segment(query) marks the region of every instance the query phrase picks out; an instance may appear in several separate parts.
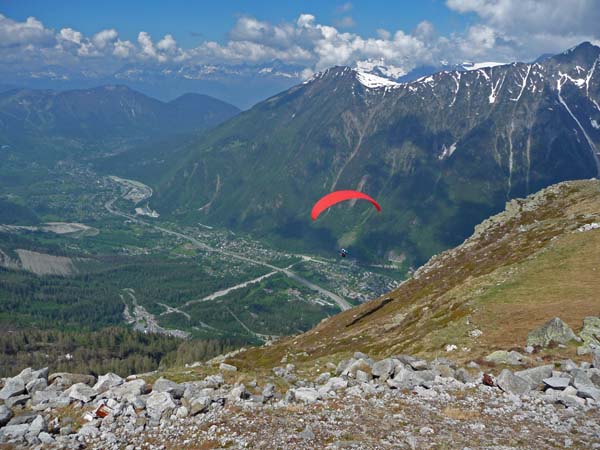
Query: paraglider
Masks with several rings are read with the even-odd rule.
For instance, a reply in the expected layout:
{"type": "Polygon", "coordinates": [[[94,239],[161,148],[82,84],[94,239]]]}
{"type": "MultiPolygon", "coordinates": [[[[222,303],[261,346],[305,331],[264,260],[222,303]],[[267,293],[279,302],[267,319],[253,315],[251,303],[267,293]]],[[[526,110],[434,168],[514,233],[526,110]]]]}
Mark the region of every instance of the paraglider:
{"type": "Polygon", "coordinates": [[[340,202],[353,199],[363,199],[372,203],[379,213],[381,209],[380,205],[371,197],[359,191],[347,190],[342,190],[329,193],[317,201],[313,207],[311,213],[311,217],[313,221],[325,210],[334,205],[340,202]]]}
{"type": "MultiPolygon", "coordinates": [[[[313,221],[324,211],[330,207],[340,202],[355,199],[363,199],[368,201],[380,212],[382,207],[371,197],[359,191],[347,190],[341,190],[329,193],[317,201],[314,205],[311,212],[311,217],[313,221]]],[[[339,253],[342,258],[346,258],[348,252],[345,248],[341,248],[339,253]]]]}

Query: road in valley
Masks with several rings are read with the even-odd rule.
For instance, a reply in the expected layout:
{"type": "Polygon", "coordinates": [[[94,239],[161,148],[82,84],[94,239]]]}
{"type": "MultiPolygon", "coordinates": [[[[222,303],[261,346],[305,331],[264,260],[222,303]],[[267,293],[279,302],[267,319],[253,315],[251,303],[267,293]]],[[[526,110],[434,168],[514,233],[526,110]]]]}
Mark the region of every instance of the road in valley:
{"type": "MultiPolygon", "coordinates": [[[[176,236],[189,242],[199,249],[210,252],[218,253],[239,260],[252,264],[256,264],[270,269],[275,272],[279,272],[284,274],[291,279],[331,299],[343,311],[350,309],[352,305],[340,296],[328,290],[309,281],[293,272],[287,268],[281,268],[263,261],[257,260],[229,251],[212,247],[202,242],[191,236],[150,223],[140,219],[133,215],[125,213],[115,208],[113,204],[117,199],[115,198],[105,203],[105,208],[112,214],[123,217],[145,226],[150,227],[170,235],[176,236]]],[[[232,287],[230,291],[237,287],[241,287],[258,280],[250,280],[244,284],[232,287]]],[[[193,303],[197,301],[205,301],[206,297],[204,299],[194,300],[187,303],[193,303]]],[[[211,295],[219,297],[218,292],[211,295]]],[[[308,257],[303,257],[303,259],[313,259],[308,257]]]]}

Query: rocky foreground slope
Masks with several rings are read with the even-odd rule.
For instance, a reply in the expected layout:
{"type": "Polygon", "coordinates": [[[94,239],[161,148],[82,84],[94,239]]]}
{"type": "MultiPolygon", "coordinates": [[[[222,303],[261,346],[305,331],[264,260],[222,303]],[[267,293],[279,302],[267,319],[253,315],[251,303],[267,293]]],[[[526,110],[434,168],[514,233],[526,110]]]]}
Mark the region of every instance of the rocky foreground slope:
{"type": "MultiPolygon", "coordinates": [[[[98,377],[65,373],[48,375],[48,371],[27,369],[17,376],[6,380],[0,394],[5,403],[0,409],[0,443],[7,443],[8,448],[124,449],[297,448],[357,448],[364,449],[409,448],[600,448],[600,353],[592,353],[592,363],[584,362],[578,365],[568,360],[513,372],[505,368],[496,376],[483,372],[475,362],[462,369],[443,357],[430,362],[404,354],[377,361],[358,351],[349,359],[319,367],[321,374],[312,381],[299,376],[293,363],[275,368],[270,376],[252,380],[229,364],[219,363],[218,372],[201,380],[178,383],[161,377],[150,384],[148,378],[131,377],[127,381],[111,373],[98,377]]],[[[192,377],[202,372],[191,370],[185,374],[192,377]]]]}
{"type": "Polygon", "coordinates": [[[358,449],[425,448],[493,449],[600,448],[600,278],[597,273],[600,251],[600,180],[562,183],[508,204],[504,212],[483,222],[463,245],[434,257],[399,288],[385,296],[325,320],[309,332],[259,348],[244,349],[204,363],[121,379],[118,375],[48,374],[48,369],[27,369],[0,382],[0,448],[181,449],[241,448],[280,449],[354,448],[358,449]]]}

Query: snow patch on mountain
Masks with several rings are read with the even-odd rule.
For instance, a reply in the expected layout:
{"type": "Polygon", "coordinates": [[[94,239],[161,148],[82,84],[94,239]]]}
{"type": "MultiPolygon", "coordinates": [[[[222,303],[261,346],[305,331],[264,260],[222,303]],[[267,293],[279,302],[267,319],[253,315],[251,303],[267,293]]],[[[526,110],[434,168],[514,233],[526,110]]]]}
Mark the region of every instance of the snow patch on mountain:
{"type": "Polygon", "coordinates": [[[356,69],[361,72],[365,73],[369,73],[378,76],[382,76],[386,78],[393,79],[397,79],[407,74],[407,71],[400,67],[392,65],[386,65],[384,59],[378,60],[370,60],[358,61],[356,63],[356,69]]]}
{"type": "Polygon", "coordinates": [[[356,79],[364,86],[368,88],[392,87],[396,87],[401,85],[401,84],[385,78],[375,75],[357,70],[355,70],[356,75],[356,79]]]}
{"type": "Polygon", "coordinates": [[[445,143],[442,148],[442,152],[438,157],[439,160],[443,160],[449,158],[455,151],[457,147],[457,143],[455,141],[450,147],[446,147],[445,143]]]}
{"type": "Polygon", "coordinates": [[[477,63],[467,62],[463,62],[461,66],[464,70],[468,71],[477,70],[485,68],[489,68],[504,65],[508,64],[507,63],[501,62],[483,62],[477,63]]]}
{"type": "Polygon", "coordinates": [[[593,128],[598,129],[600,129],[600,125],[596,120],[592,119],[590,119],[591,124],[593,128]]]}

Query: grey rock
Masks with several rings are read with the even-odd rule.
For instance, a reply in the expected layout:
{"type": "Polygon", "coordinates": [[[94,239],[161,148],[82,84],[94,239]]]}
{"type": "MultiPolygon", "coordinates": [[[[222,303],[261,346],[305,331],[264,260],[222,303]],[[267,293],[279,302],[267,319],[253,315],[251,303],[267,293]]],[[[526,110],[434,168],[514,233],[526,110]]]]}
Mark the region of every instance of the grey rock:
{"type": "Polygon", "coordinates": [[[12,408],[16,406],[21,406],[26,405],[27,401],[31,399],[31,396],[27,394],[23,394],[23,395],[14,396],[9,398],[5,401],[5,405],[10,408],[12,408]]]}
{"type": "Polygon", "coordinates": [[[369,382],[372,378],[371,374],[365,372],[361,370],[357,370],[355,376],[357,381],[364,382],[369,382]]]}
{"type": "Polygon", "coordinates": [[[315,379],[315,383],[318,384],[323,384],[327,382],[331,377],[331,375],[329,372],[325,372],[321,374],[315,379]]]}
{"type": "Polygon", "coordinates": [[[146,400],[146,408],[149,416],[156,421],[160,421],[163,416],[168,417],[171,413],[177,407],[169,393],[165,392],[152,392],[146,400]]]}
{"type": "Polygon", "coordinates": [[[522,378],[514,374],[508,369],[504,369],[497,378],[496,381],[497,386],[505,392],[520,395],[524,394],[530,390],[530,385],[529,381],[522,378]]]}
{"type": "Polygon", "coordinates": [[[184,386],[167,379],[161,377],[153,384],[152,388],[153,392],[168,392],[175,399],[180,399],[183,395],[185,390],[184,386]]]}
{"type": "Polygon", "coordinates": [[[112,373],[107,373],[107,374],[99,376],[97,382],[94,384],[93,389],[100,393],[112,388],[118,386],[122,385],[125,381],[123,378],[116,374],[112,373]]]}
{"type": "Polygon", "coordinates": [[[328,380],[326,384],[322,386],[318,389],[319,395],[323,396],[324,395],[330,392],[339,390],[344,389],[348,386],[348,381],[340,377],[333,377],[328,380]]]}
{"type": "Polygon", "coordinates": [[[35,391],[32,397],[32,405],[34,410],[43,410],[47,408],[57,408],[67,406],[69,405],[71,401],[68,395],[62,395],[62,392],[51,390],[35,391]]]}
{"type": "Polygon", "coordinates": [[[37,417],[39,413],[35,412],[25,412],[14,417],[9,421],[7,425],[15,425],[30,424],[37,417]]]}
{"type": "Polygon", "coordinates": [[[363,359],[359,359],[361,360],[356,360],[347,366],[345,370],[341,373],[352,378],[356,378],[356,372],[361,369],[362,371],[371,374],[371,367],[367,361],[363,359]]]}
{"type": "Polygon", "coordinates": [[[187,417],[189,413],[188,409],[184,406],[181,406],[176,410],[175,415],[179,418],[183,418],[187,417]]]}
{"type": "Polygon", "coordinates": [[[223,371],[226,371],[233,372],[237,371],[237,367],[229,364],[223,363],[222,362],[219,366],[219,369],[223,371]]]}
{"type": "Polygon", "coordinates": [[[570,372],[575,369],[579,369],[578,368],[577,364],[572,361],[571,359],[569,359],[561,361],[561,369],[566,372],[570,372]]]}
{"type": "Polygon", "coordinates": [[[460,368],[455,371],[455,379],[463,383],[473,383],[475,380],[475,378],[471,376],[469,372],[465,369],[464,368],[460,368]]]}
{"type": "Polygon", "coordinates": [[[363,359],[367,360],[370,359],[369,356],[364,353],[360,352],[355,352],[353,356],[355,360],[363,359]]]}
{"type": "Polygon", "coordinates": [[[547,347],[551,341],[553,341],[559,344],[565,344],[577,337],[570,327],[559,318],[555,317],[536,329],[530,332],[527,339],[527,345],[547,347]]]}
{"type": "Polygon", "coordinates": [[[65,391],[65,395],[68,395],[71,399],[82,401],[84,404],[89,402],[98,395],[97,391],[92,388],[86,384],[82,383],[75,383],[65,391]]]}
{"type": "Polygon", "coordinates": [[[62,436],[67,436],[71,434],[73,434],[73,428],[71,424],[68,424],[60,428],[59,433],[62,436]]]}
{"type": "Polygon", "coordinates": [[[6,380],[4,387],[0,391],[0,400],[6,401],[8,398],[20,395],[26,392],[24,380],[19,377],[14,377],[6,380]]]}
{"type": "Polygon", "coordinates": [[[418,371],[422,370],[426,370],[430,368],[428,363],[424,360],[417,359],[408,363],[413,370],[418,371]]]}
{"type": "Polygon", "coordinates": [[[48,428],[46,420],[42,415],[38,415],[31,423],[29,427],[28,434],[35,435],[33,436],[37,436],[42,432],[47,432],[48,428]]]}
{"type": "Polygon", "coordinates": [[[38,378],[33,380],[32,380],[26,384],[26,388],[27,392],[31,395],[36,392],[39,391],[46,389],[48,385],[47,380],[48,379],[42,378],[38,378]]]}
{"type": "Polygon", "coordinates": [[[435,378],[435,374],[430,370],[426,370],[414,371],[408,368],[397,368],[393,379],[388,379],[387,383],[390,387],[398,389],[410,389],[416,386],[430,387],[435,378]]]}
{"type": "Polygon", "coordinates": [[[294,397],[296,401],[307,403],[313,403],[317,401],[319,397],[319,394],[317,390],[313,388],[306,388],[302,387],[294,390],[294,397]]]}
{"type": "Polygon", "coordinates": [[[263,388],[262,394],[265,399],[269,399],[273,397],[275,393],[275,387],[273,384],[269,383],[263,388]]]}
{"type": "Polygon", "coordinates": [[[34,380],[41,379],[48,380],[48,375],[49,371],[48,367],[42,369],[36,370],[31,369],[33,368],[27,368],[22,370],[17,376],[23,380],[26,385],[34,380]]]}
{"type": "Polygon", "coordinates": [[[530,354],[532,354],[534,351],[535,350],[533,346],[529,345],[527,345],[524,349],[525,353],[530,354]]]}
{"type": "Polygon", "coordinates": [[[121,400],[127,398],[132,398],[136,396],[139,396],[148,392],[147,385],[143,379],[137,379],[135,380],[129,381],[122,384],[109,389],[102,393],[99,397],[106,398],[112,398],[116,400],[121,400]]]}
{"type": "Polygon", "coordinates": [[[208,376],[204,379],[204,383],[206,387],[217,389],[221,386],[224,382],[223,376],[220,374],[216,374],[218,375],[212,375],[208,376]]]}
{"type": "Polygon", "coordinates": [[[96,437],[100,435],[100,431],[97,427],[93,425],[87,424],[80,428],[77,434],[80,436],[87,438],[91,438],[96,437]]]}
{"type": "Polygon", "coordinates": [[[498,364],[518,365],[522,364],[529,359],[518,352],[514,351],[509,351],[499,350],[492,353],[484,358],[486,361],[491,362],[498,364]]]}
{"type": "Polygon", "coordinates": [[[570,378],[562,377],[550,377],[552,378],[547,378],[542,381],[549,387],[553,389],[564,389],[568,387],[570,383],[570,378]]]}
{"type": "Polygon", "coordinates": [[[29,429],[29,424],[21,424],[19,425],[7,425],[0,429],[0,442],[11,440],[22,440],[25,436],[29,429]]]}
{"type": "Polygon", "coordinates": [[[39,433],[38,438],[42,444],[54,444],[55,442],[54,438],[49,433],[45,432],[41,432],[42,433],[39,433]]]}
{"type": "Polygon", "coordinates": [[[515,375],[530,382],[530,390],[534,390],[539,389],[544,386],[543,379],[552,377],[552,373],[554,366],[552,365],[543,365],[545,366],[540,366],[515,372],[515,375]]]}
{"type": "Polygon", "coordinates": [[[4,405],[0,405],[0,427],[2,427],[8,423],[13,416],[11,409],[4,405]]]}
{"type": "Polygon", "coordinates": [[[583,347],[589,349],[595,348],[600,350],[600,317],[595,317],[591,316],[589,317],[585,317],[583,321],[583,327],[579,335],[583,342],[583,347]]]}
{"type": "Polygon", "coordinates": [[[592,358],[591,365],[593,368],[597,368],[600,369],[600,349],[596,349],[592,351],[592,358]]]}
{"type": "Polygon", "coordinates": [[[231,402],[236,402],[240,400],[246,399],[250,396],[243,384],[240,384],[240,385],[233,388],[229,393],[227,397],[227,400],[231,402]]]}
{"type": "Polygon", "coordinates": [[[387,358],[380,361],[376,362],[372,365],[371,372],[374,377],[378,377],[381,381],[385,381],[393,374],[396,364],[396,362],[390,358],[387,358]]]}
{"type": "Polygon", "coordinates": [[[346,359],[339,362],[337,366],[335,371],[336,375],[340,375],[341,374],[357,360],[353,359],[346,359]]]}
{"type": "Polygon", "coordinates": [[[50,374],[48,378],[48,383],[53,385],[64,390],[77,383],[83,383],[89,386],[93,386],[96,382],[96,378],[92,375],[68,373],[64,372],[50,374]]]}
{"type": "Polygon", "coordinates": [[[582,398],[590,398],[597,402],[600,402],[600,389],[599,389],[592,385],[584,385],[577,388],[577,396],[581,397],[582,398]]]}
{"type": "Polygon", "coordinates": [[[570,376],[571,374],[571,382],[570,384],[576,388],[579,388],[585,386],[594,386],[594,384],[589,376],[585,370],[577,368],[571,371],[570,376]]]}

